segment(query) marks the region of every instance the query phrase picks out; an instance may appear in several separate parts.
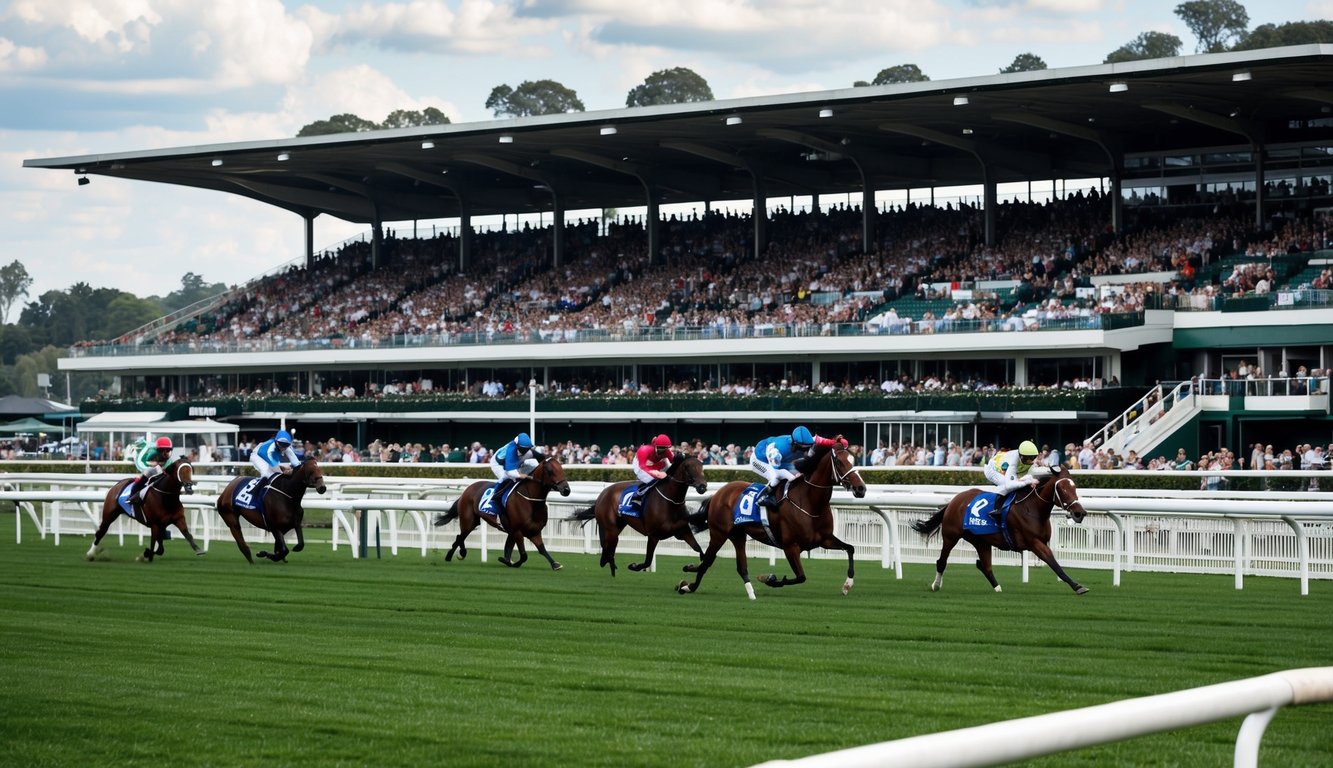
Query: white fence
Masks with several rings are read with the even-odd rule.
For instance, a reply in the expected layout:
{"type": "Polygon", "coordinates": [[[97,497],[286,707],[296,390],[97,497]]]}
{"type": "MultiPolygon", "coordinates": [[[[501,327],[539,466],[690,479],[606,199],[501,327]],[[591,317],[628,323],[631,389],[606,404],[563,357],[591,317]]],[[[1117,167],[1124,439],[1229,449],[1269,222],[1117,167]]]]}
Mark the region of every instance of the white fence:
{"type": "MultiPolygon", "coordinates": [[[[1232,574],[1238,590],[1247,575],[1298,578],[1302,595],[1308,594],[1310,579],[1333,579],[1333,495],[1316,492],[1198,492],[1082,489],[1079,494],[1091,515],[1079,526],[1056,514],[1052,546],[1065,568],[1111,570],[1117,586],[1125,573],[1156,571],[1232,574]]],[[[369,542],[378,539],[394,555],[404,548],[427,556],[432,549],[447,548],[457,534],[456,523],[437,529],[429,523],[433,514],[445,510],[469,480],[328,477],[329,495],[306,494],[305,507],[332,512],[331,546],[336,550],[360,541],[363,523],[369,542]]],[[[939,539],[924,540],[908,526],[950,499],[959,488],[947,486],[877,486],[859,501],[843,491],[834,494],[839,536],[856,547],[858,560],[877,560],[901,579],[903,562],[932,563],[938,557],[939,539]]],[[[21,542],[25,523],[58,545],[62,535],[88,535],[96,529],[106,488],[118,477],[107,475],[8,474],[0,477],[0,499],[16,503],[16,538],[21,542]]],[[[567,518],[592,503],[603,484],[574,482],[571,497],[550,496],[551,521],[543,535],[551,552],[597,552],[597,525],[573,522],[567,518]]],[[[231,540],[214,511],[215,495],[229,476],[199,475],[199,494],[185,497],[190,528],[206,549],[213,539],[231,540]]],[[[1042,564],[1027,553],[995,552],[995,564],[1021,567],[1024,582],[1042,564]]],[[[126,534],[143,542],[147,529],[121,517],[111,531],[123,545],[126,534]]],[[[628,557],[645,551],[643,537],[624,536],[618,551],[628,557]]],[[[693,556],[684,544],[672,540],[659,545],[658,554],[693,556]]],[[[485,525],[470,542],[485,558],[492,534],[485,525]]],[[[967,546],[955,548],[950,562],[970,563],[975,554],[967,546]]],[[[261,542],[268,534],[244,525],[247,540],[261,542]]],[[[817,550],[810,556],[843,558],[843,554],[817,550]]],[[[770,563],[781,555],[775,549],[760,548],[770,553],[770,563]]],[[[361,555],[359,547],[350,546],[352,557],[361,555]]],[[[691,494],[691,506],[704,497],[691,494]]]]}
{"type": "Polygon", "coordinates": [[[1101,705],[891,741],[792,760],[778,760],[762,764],[766,768],[864,768],[883,766],[911,766],[915,768],[962,768],[998,765],[1246,715],[1238,734],[1234,752],[1235,768],[1256,768],[1259,745],[1268,723],[1282,706],[1333,702],[1333,666],[1283,671],[1254,678],[1101,705]]]}

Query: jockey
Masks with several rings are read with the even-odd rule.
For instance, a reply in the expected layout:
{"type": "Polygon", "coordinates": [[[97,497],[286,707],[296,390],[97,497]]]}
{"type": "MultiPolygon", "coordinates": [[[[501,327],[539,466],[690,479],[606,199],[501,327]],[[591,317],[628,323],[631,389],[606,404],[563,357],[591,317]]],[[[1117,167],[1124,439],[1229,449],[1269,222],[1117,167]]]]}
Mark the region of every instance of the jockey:
{"type": "Polygon", "coordinates": [[[138,512],[151,484],[151,480],[162,473],[164,466],[170,462],[173,445],[170,437],[162,436],[154,442],[143,441],[143,446],[135,453],[134,464],[141,474],[131,483],[129,494],[132,507],[138,512]]]}
{"type": "Polygon", "coordinates": [[[1031,473],[1038,455],[1038,449],[1032,441],[1024,440],[1016,450],[997,453],[993,459],[984,465],[984,474],[987,480],[996,486],[999,497],[991,512],[992,516],[997,517],[1002,504],[1001,499],[1012,492],[1027,487],[1035,487],[1039,481],[1031,473]]]}
{"type": "Polygon", "coordinates": [[[766,486],[756,503],[776,510],[779,502],[773,498],[773,491],[781,481],[789,481],[800,477],[800,472],[795,470],[793,462],[810,451],[813,446],[828,447],[848,444],[841,435],[831,439],[815,435],[806,427],[799,426],[789,435],[780,435],[763,439],[755,447],[751,464],[751,469],[765,478],[766,486]]]}
{"type": "Polygon", "coordinates": [[[659,434],[649,443],[643,445],[637,450],[631,467],[640,482],[630,502],[637,508],[642,509],[642,498],[656,482],[666,477],[666,469],[676,459],[672,449],[672,440],[665,434],[659,434]]]}
{"type": "Polygon", "coordinates": [[[492,498],[498,501],[502,499],[502,494],[512,485],[530,473],[529,461],[538,462],[540,454],[536,449],[530,436],[524,432],[520,432],[515,439],[496,451],[491,457],[490,466],[498,481],[492,498]]]}
{"type": "Polygon", "coordinates": [[[273,438],[258,445],[251,453],[250,460],[262,479],[260,487],[268,485],[277,474],[290,474],[294,466],[300,463],[291,446],[293,438],[287,430],[279,430],[273,438]]]}

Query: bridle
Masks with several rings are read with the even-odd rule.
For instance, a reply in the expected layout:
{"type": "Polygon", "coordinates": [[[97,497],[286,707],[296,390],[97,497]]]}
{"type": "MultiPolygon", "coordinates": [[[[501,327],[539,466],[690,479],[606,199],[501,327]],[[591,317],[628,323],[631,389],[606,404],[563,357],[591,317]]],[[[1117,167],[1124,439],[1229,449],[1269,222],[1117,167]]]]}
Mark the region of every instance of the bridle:
{"type": "MultiPolygon", "coordinates": [[[[523,481],[534,481],[539,483],[543,489],[548,492],[555,489],[559,486],[559,482],[551,482],[548,477],[549,472],[543,471],[541,478],[535,477],[537,469],[532,474],[522,477],[514,487],[513,493],[530,502],[537,503],[544,502],[546,498],[536,498],[525,495],[519,490],[523,481]]],[[[547,463],[554,460],[555,456],[552,455],[543,457],[538,467],[541,470],[545,470],[547,463]]]]}
{"type": "MultiPolygon", "coordinates": [[[[683,497],[680,501],[671,498],[664,493],[660,485],[655,485],[652,490],[665,501],[675,505],[684,506],[685,502],[683,497]]],[[[673,473],[669,473],[664,479],[687,486],[691,486],[696,484],[689,478],[678,478],[673,473]]],[[[688,458],[682,458],[671,465],[670,469],[674,470],[677,466],[684,467],[689,460],[688,458]]]]}
{"type": "MultiPolygon", "coordinates": [[[[850,478],[855,476],[858,481],[862,482],[855,466],[852,462],[848,461],[848,470],[844,473],[839,472],[837,458],[839,453],[847,453],[846,449],[836,448],[828,452],[828,457],[832,476],[835,482],[828,485],[824,485],[812,482],[804,473],[798,479],[815,488],[827,490],[840,486],[846,490],[851,490],[852,486],[850,478]]],[[[786,502],[800,511],[807,516],[813,518],[821,517],[822,513],[814,514],[795,503],[788,494],[786,502]]]]}
{"type": "Polygon", "coordinates": [[[1080,519],[1086,515],[1086,511],[1078,498],[1075,484],[1071,476],[1064,475],[1051,484],[1052,490],[1052,497],[1048,500],[1041,495],[1040,486],[1032,488],[1032,492],[1041,502],[1057,506],[1080,519]],[[1066,500],[1061,493],[1061,484],[1068,482],[1071,488],[1075,488],[1072,500],[1066,500]],[[1077,512],[1070,507],[1077,506],[1077,512]]]}

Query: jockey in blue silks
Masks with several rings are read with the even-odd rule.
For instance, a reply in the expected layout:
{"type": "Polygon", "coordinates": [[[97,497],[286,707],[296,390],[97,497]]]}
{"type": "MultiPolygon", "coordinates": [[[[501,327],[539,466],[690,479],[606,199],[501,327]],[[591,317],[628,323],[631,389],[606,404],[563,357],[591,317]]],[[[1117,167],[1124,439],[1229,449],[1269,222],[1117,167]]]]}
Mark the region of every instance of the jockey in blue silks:
{"type": "Polygon", "coordinates": [[[300,463],[291,446],[292,438],[288,430],[281,430],[276,433],[275,437],[260,444],[251,452],[250,461],[262,479],[259,488],[268,485],[277,474],[290,474],[294,466],[300,463]]]}
{"type": "Polygon", "coordinates": [[[504,492],[513,484],[530,473],[540,459],[540,454],[536,449],[530,436],[526,432],[517,434],[515,439],[496,451],[491,458],[490,467],[499,482],[491,498],[502,502],[504,492]]]}
{"type": "Polygon", "coordinates": [[[813,446],[830,447],[836,444],[847,444],[841,436],[831,439],[815,435],[805,426],[797,426],[790,435],[784,434],[763,439],[755,447],[751,462],[751,469],[765,478],[766,486],[756,503],[776,510],[778,502],[773,496],[773,491],[781,481],[795,480],[800,474],[794,467],[794,461],[808,453],[813,446]]]}

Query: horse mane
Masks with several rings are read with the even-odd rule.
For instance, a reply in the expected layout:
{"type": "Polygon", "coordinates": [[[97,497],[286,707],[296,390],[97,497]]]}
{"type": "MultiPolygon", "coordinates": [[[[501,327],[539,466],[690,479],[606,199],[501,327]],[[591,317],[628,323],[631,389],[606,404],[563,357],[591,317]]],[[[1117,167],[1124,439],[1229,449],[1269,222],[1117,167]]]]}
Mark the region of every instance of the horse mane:
{"type": "Polygon", "coordinates": [[[793,461],[793,465],[797,471],[803,475],[808,473],[816,467],[819,461],[828,453],[831,448],[830,446],[821,446],[815,445],[812,449],[802,456],[793,461]]]}

